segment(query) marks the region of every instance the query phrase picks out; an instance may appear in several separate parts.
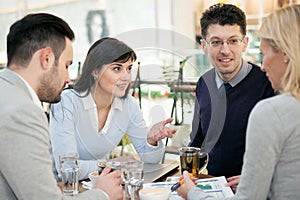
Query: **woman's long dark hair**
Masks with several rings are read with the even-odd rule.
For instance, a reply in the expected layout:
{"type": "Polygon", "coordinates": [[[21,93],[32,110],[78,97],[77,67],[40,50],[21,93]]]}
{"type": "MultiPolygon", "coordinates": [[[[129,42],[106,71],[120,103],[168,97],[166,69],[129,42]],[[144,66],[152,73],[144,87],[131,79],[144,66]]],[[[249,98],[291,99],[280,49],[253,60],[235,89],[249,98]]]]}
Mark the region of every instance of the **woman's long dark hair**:
{"type": "MultiPolygon", "coordinates": [[[[93,76],[93,72],[96,70],[100,71],[103,65],[109,64],[115,62],[125,63],[129,60],[134,61],[136,60],[136,55],[134,51],[128,46],[124,43],[114,38],[106,37],[95,42],[90,48],[88,52],[82,68],[82,72],[79,78],[76,82],[74,86],[74,91],[84,93],[84,96],[87,96],[90,92],[92,87],[96,81],[93,76]]],[[[128,86],[125,96],[127,95],[129,88],[128,86]]]]}

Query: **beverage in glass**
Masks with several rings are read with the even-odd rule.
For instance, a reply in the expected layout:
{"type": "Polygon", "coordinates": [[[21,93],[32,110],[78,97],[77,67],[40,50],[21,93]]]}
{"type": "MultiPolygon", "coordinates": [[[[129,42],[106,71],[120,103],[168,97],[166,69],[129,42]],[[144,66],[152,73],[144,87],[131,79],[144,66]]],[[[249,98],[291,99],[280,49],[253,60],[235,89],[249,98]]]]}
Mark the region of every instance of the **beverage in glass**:
{"type": "Polygon", "coordinates": [[[143,162],[141,161],[130,161],[128,162],[123,162],[121,167],[124,185],[125,185],[125,194],[126,200],[132,200],[139,199],[138,194],[138,193],[141,188],[143,184],[143,162]]]}
{"type": "Polygon", "coordinates": [[[180,161],[181,173],[186,170],[187,171],[190,173],[192,173],[194,177],[198,177],[201,172],[205,169],[208,163],[208,154],[205,152],[201,152],[201,150],[200,148],[192,147],[181,147],[179,151],[180,153],[180,161]]]}
{"type": "Polygon", "coordinates": [[[69,153],[60,156],[60,160],[61,172],[60,177],[61,175],[63,193],[66,195],[74,195],[78,194],[78,169],[79,171],[78,164],[78,154],[76,153],[69,153]]]}

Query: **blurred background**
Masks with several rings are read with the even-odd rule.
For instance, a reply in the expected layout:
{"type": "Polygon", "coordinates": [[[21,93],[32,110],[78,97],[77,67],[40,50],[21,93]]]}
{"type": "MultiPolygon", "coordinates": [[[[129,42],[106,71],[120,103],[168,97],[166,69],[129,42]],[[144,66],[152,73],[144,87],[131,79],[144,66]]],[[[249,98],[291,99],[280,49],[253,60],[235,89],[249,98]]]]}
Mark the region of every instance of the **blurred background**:
{"type": "Polygon", "coordinates": [[[6,68],[6,36],[12,23],[29,13],[44,12],[54,14],[64,19],[74,31],[76,36],[74,43],[74,59],[73,64],[70,68],[70,75],[74,81],[79,73],[88,49],[93,42],[102,37],[109,36],[118,38],[126,43],[136,51],[140,65],[140,70],[138,75],[138,62],[134,63],[133,74],[133,89],[140,89],[132,94],[138,97],[139,92],[143,99],[140,106],[146,114],[147,123],[151,124],[166,117],[178,115],[178,124],[191,122],[193,109],[194,89],[193,85],[204,72],[211,67],[206,57],[199,46],[199,41],[201,37],[199,20],[203,11],[213,4],[218,3],[230,3],[236,5],[246,12],[247,18],[247,34],[250,38],[248,49],[244,55],[244,59],[260,64],[259,43],[255,33],[263,18],[277,8],[292,4],[300,3],[300,0],[220,0],[216,1],[212,0],[0,0],[0,68],[6,68]],[[174,86],[178,81],[187,82],[190,86],[189,90],[175,90],[174,86]],[[184,61],[184,65],[180,66],[180,61],[184,61]]]}
{"type": "Polygon", "coordinates": [[[299,0],[266,0],[262,1],[258,0],[220,0],[216,1],[210,0],[1,0],[0,5],[0,63],[2,67],[6,65],[6,37],[10,25],[18,19],[29,13],[38,12],[43,12],[52,13],[61,17],[67,21],[75,32],[76,38],[74,45],[75,52],[74,57],[74,65],[72,71],[72,78],[76,78],[76,69],[78,66],[78,62],[83,62],[85,56],[88,48],[94,41],[101,37],[108,36],[117,37],[130,31],[133,38],[124,38],[129,45],[136,39],[147,41],[147,33],[152,33],[157,34],[153,41],[153,44],[147,44],[146,48],[142,49],[143,44],[136,48],[141,65],[148,65],[149,62],[155,65],[176,65],[178,61],[191,54],[193,58],[189,59],[189,63],[195,67],[194,71],[190,69],[185,69],[187,76],[198,76],[206,67],[207,63],[196,43],[200,36],[200,29],[199,20],[203,11],[211,5],[217,3],[230,3],[236,5],[246,12],[248,25],[248,34],[250,37],[250,44],[245,57],[254,62],[259,62],[257,39],[255,36],[255,31],[259,26],[263,17],[279,7],[300,2],[299,0]],[[180,35],[191,42],[179,50],[179,43],[174,35],[180,35]],[[167,43],[168,48],[163,47],[157,50],[161,41],[167,43]],[[142,29],[151,29],[144,35],[138,35],[142,29]],[[158,30],[168,31],[161,36],[158,30]],[[137,34],[133,33],[137,30],[137,34]]]}

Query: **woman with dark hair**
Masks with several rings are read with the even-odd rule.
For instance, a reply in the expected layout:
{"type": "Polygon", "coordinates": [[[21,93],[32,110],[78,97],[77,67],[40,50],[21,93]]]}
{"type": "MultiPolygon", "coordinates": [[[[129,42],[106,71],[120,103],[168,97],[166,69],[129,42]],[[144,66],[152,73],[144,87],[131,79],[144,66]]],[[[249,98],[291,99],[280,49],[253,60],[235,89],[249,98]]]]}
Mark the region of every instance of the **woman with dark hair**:
{"type": "Polygon", "coordinates": [[[116,147],[126,132],[140,157],[146,163],[159,163],[164,153],[164,145],[160,140],[166,137],[171,137],[176,132],[164,126],[171,122],[172,118],[163,121],[156,124],[148,131],[141,111],[136,100],[132,96],[128,95],[127,96],[131,80],[131,70],[133,62],[136,60],[136,54],[132,49],[122,42],[113,38],[102,38],[93,44],[89,50],[83,66],[82,73],[78,80],[75,84],[73,89],[65,90],[62,94],[60,103],[51,105],[50,124],[52,151],[57,171],[59,171],[59,155],[69,152],[78,152],[79,156],[79,179],[85,179],[90,172],[97,170],[97,163],[106,159],[106,154],[116,147]]]}

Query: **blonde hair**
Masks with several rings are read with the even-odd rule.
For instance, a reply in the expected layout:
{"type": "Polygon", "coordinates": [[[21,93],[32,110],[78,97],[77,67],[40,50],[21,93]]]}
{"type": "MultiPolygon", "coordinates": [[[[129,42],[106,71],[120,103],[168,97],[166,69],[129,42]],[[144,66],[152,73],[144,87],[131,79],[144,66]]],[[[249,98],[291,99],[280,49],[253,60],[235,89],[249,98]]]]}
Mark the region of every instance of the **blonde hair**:
{"type": "Polygon", "coordinates": [[[300,100],[300,7],[299,3],[294,5],[288,6],[281,9],[277,10],[265,18],[258,32],[258,36],[269,41],[275,51],[281,50],[283,52],[288,56],[289,60],[287,68],[281,80],[281,88],[279,92],[289,94],[294,96],[300,100]]]}

